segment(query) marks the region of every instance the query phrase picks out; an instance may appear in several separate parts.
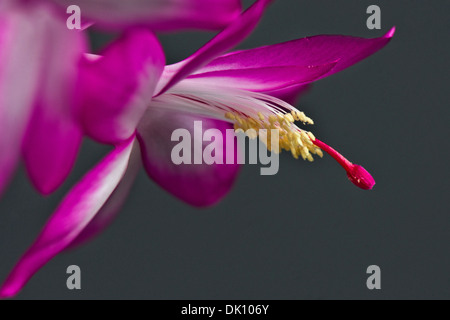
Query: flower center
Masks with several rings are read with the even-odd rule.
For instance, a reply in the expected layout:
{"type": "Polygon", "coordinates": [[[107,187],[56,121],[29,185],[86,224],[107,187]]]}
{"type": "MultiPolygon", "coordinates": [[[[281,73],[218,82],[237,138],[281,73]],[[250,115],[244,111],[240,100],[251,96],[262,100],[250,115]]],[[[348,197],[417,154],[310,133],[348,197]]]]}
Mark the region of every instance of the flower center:
{"type": "Polygon", "coordinates": [[[265,144],[269,151],[271,151],[271,129],[278,129],[279,135],[279,150],[273,150],[276,152],[283,150],[290,151],[294,158],[298,159],[299,155],[305,160],[313,161],[314,160],[311,154],[315,154],[323,158],[323,150],[331,156],[346,170],[349,180],[361,189],[368,190],[372,189],[375,184],[375,181],[369,172],[361,166],[352,163],[334,149],[318,139],[310,132],[299,129],[294,123],[295,120],[300,121],[306,124],[313,124],[313,121],[302,112],[293,109],[291,113],[271,115],[266,117],[259,111],[257,119],[246,115],[229,112],[225,113],[226,118],[234,122],[234,130],[243,132],[253,139],[259,136],[265,144]],[[261,137],[263,134],[268,136],[261,137]],[[268,129],[262,131],[259,129],[268,129]]]}
{"type": "Polygon", "coordinates": [[[160,106],[166,110],[170,108],[230,122],[234,124],[234,130],[243,132],[252,139],[259,137],[270,152],[272,147],[272,129],[277,129],[279,139],[278,150],[272,150],[279,153],[283,150],[290,151],[295,159],[300,157],[311,162],[314,161],[313,154],[323,158],[323,150],[333,157],[346,171],[349,180],[357,186],[365,190],[372,189],[375,184],[375,180],[363,167],[353,164],[331,147],[319,140],[310,132],[299,128],[294,122],[299,121],[305,124],[315,124],[312,120],[291,105],[277,98],[264,94],[224,88],[204,87],[200,88],[179,84],[164,94],[152,100],[152,107],[160,106]]]}

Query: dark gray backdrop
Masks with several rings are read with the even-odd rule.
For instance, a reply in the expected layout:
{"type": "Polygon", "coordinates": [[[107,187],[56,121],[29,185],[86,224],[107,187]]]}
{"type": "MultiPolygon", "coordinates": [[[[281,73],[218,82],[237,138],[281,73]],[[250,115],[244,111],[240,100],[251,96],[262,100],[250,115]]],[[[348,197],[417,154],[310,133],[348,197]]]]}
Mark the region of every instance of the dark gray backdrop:
{"type": "MultiPolygon", "coordinates": [[[[344,171],[328,156],[311,164],[295,160],[285,153],[281,158],[280,172],[273,177],[260,176],[258,166],[245,166],[232,193],[213,209],[199,210],[191,208],[162,191],[142,172],[122,213],[112,226],[93,242],[75,251],[59,256],[42,269],[29,283],[18,298],[23,299],[73,299],[84,298],[129,299],[335,299],[450,298],[450,216],[448,202],[448,122],[449,22],[450,2],[444,1],[278,0],[268,11],[260,26],[241,48],[270,44],[310,35],[330,33],[372,37],[380,36],[396,24],[397,32],[391,44],[379,53],[354,67],[317,83],[311,92],[301,100],[301,108],[316,121],[314,132],[355,162],[363,165],[374,174],[377,184],[372,192],[363,192],[347,181],[344,171]],[[73,263],[82,268],[82,291],[67,291],[65,269],[73,263]],[[376,3],[382,8],[382,31],[371,31],[366,28],[366,7],[376,3]],[[374,263],[382,269],[382,290],[374,292],[366,288],[366,268],[374,263]]],[[[16,261],[34,239],[59,200],[76,180],[102,157],[108,149],[86,141],[74,172],[61,191],[44,200],[34,192],[21,170],[0,203],[0,280],[4,279],[16,261]]],[[[161,37],[169,62],[175,62],[186,57],[207,40],[212,34],[186,33],[161,37]]],[[[102,39],[95,37],[97,47],[102,39]]]]}

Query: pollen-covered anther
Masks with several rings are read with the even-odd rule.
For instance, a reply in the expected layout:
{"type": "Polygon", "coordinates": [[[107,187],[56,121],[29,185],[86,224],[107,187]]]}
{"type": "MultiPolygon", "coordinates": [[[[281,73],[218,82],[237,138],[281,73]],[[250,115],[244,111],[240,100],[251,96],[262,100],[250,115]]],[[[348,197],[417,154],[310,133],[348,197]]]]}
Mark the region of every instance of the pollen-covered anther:
{"type": "Polygon", "coordinates": [[[304,112],[301,112],[297,110],[293,110],[292,109],[291,114],[296,121],[300,121],[304,123],[305,124],[309,124],[313,125],[314,123],[314,121],[310,118],[306,116],[304,112]]]}
{"type": "Polygon", "coordinates": [[[294,111],[284,114],[280,113],[265,115],[259,111],[256,117],[228,112],[225,114],[225,118],[232,121],[236,132],[245,132],[249,138],[254,139],[259,136],[260,140],[265,144],[270,152],[272,148],[272,129],[278,130],[279,137],[278,146],[274,151],[278,153],[282,150],[290,152],[294,158],[298,159],[300,157],[311,162],[314,160],[312,154],[318,155],[319,157],[323,157],[323,151],[314,144],[315,136],[310,132],[299,129],[294,123],[296,120],[312,124],[312,120],[305,116],[303,112],[294,111]],[[266,129],[266,132],[259,130],[266,129]]]}

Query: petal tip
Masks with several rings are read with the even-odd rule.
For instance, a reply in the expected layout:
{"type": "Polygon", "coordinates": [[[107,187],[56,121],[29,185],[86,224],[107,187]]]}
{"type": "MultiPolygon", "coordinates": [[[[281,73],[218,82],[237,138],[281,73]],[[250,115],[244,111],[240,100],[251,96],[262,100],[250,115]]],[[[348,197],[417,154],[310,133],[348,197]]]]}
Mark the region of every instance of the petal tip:
{"type": "Polygon", "coordinates": [[[17,294],[17,290],[15,290],[7,286],[3,286],[5,287],[0,288],[0,300],[10,299],[15,297],[17,294]]]}
{"type": "Polygon", "coordinates": [[[386,36],[385,34],[384,38],[391,39],[394,35],[396,31],[396,26],[393,26],[387,34],[386,32],[386,36]]]}
{"type": "Polygon", "coordinates": [[[30,180],[33,186],[39,193],[40,194],[45,197],[49,196],[55,192],[62,185],[63,181],[54,182],[50,183],[44,181],[40,181],[35,178],[30,176],[30,180]]]}

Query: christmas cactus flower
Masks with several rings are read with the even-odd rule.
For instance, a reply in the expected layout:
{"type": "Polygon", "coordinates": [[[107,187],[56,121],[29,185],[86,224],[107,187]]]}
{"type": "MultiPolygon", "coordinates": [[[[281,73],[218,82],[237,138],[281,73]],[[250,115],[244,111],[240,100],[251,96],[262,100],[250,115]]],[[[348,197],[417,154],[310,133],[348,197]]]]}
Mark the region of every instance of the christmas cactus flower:
{"type": "Polygon", "coordinates": [[[195,206],[210,206],[224,197],[232,186],[239,169],[237,164],[176,165],[171,160],[172,143],[171,136],[175,129],[183,128],[194,131],[194,121],[202,120],[203,129],[214,128],[223,131],[229,128],[238,130],[274,128],[280,131],[280,149],[288,150],[294,155],[311,161],[314,154],[322,157],[322,150],[331,155],[346,171],[351,182],[363,189],[371,189],[375,183],[371,175],[360,166],[353,164],[312,134],[296,125],[296,121],[312,125],[312,120],[284,100],[296,96],[307,84],[338,72],[369,56],[384,47],[394,35],[394,28],[383,37],[372,39],[328,35],[311,37],[259,48],[223,54],[244,39],[254,29],[269,1],[262,0],[257,2],[214,38],[190,57],[180,63],[164,67],[164,56],[157,40],[150,32],[143,30],[131,30],[104,51],[102,57],[91,57],[84,61],[81,78],[83,85],[80,92],[82,109],[81,116],[85,130],[98,140],[116,145],[115,149],[85,176],[69,193],[52,216],[36,241],[20,260],[0,290],[0,296],[9,297],[17,294],[34,273],[60,252],[86,241],[104,229],[119,211],[142,164],[150,177],[165,189],[184,201],[195,206]]]}
{"type": "Polygon", "coordinates": [[[51,193],[60,186],[70,171],[77,155],[83,133],[82,126],[77,122],[80,110],[76,96],[76,90],[79,73],[78,62],[87,49],[85,34],[77,30],[68,30],[66,23],[67,16],[66,12],[67,6],[77,4],[81,7],[84,16],[101,27],[125,28],[140,26],[150,27],[155,30],[170,30],[182,28],[191,28],[214,29],[223,28],[240,13],[240,0],[172,0],[168,1],[150,0],[115,0],[101,1],[97,0],[81,1],[47,0],[26,1],[22,0],[3,0],[0,4],[0,151],[0,195],[8,183],[21,155],[34,186],[43,194],[51,193]]]}

